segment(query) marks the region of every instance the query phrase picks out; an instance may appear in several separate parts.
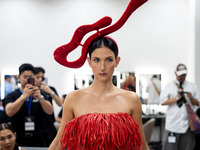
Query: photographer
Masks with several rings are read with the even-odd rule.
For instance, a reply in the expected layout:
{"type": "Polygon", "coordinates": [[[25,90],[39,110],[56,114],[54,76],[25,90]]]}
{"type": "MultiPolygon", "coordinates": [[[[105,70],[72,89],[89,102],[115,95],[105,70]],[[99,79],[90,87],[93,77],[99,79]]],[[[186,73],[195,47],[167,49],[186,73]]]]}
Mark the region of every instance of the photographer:
{"type": "Polygon", "coordinates": [[[163,140],[163,145],[162,149],[165,150],[191,150],[194,148],[195,144],[195,140],[194,133],[190,130],[189,126],[188,115],[187,110],[185,106],[186,101],[185,96],[186,96],[188,100],[187,102],[191,104],[194,109],[194,106],[199,106],[200,96],[199,90],[197,89],[196,85],[192,83],[185,80],[187,75],[187,69],[185,65],[183,64],[179,64],[176,68],[175,72],[176,78],[176,80],[171,82],[167,84],[163,91],[162,91],[160,96],[161,104],[164,105],[168,105],[168,108],[166,114],[165,128],[165,132],[163,140]]]}
{"type": "MultiPolygon", "coordinates": [[[[37,87],[41,90],[41,94],[45,97],[45,99],[49,101],[52,105],[53,107],[53,100],[55,101],[58,106],[62,106],[62,100],[60,99],[56,90],[54,87],[50,86],[43,82],[45,78],[44,76],[45,72],[44,68],[40,67],[35,67],[34,69],[35,81],[37,87]]],[[[57,133],[57,130],[55,126],[54,127],[55,119],[54,113],[50,115],[44,113],[43,116],[43,121],[45,125],[45,128],[42,129],[42,134],[43,132],[46,147],[48,147],[51,143],[55,137],[57,133]]]]}
{"type": "Polygon", "coordinates": [[[41,94],[39,88],[35,86],[34,73],[34,67],[30,64],[22,64],[19,68],[19,80],[22,86],[6,96],[4,100],[4,104],[6,113],[10,118],[11,116],[11,121],[12,125],[17,133],[17,143],[21,146],[38,146],[36,147],[44,146],[44,142],[41,133],[41,128],[44,126],[42,120],[41,114],[45,113],[49,115],[53,113],[52,105],[46,100],[44,98],[41,94]]]}

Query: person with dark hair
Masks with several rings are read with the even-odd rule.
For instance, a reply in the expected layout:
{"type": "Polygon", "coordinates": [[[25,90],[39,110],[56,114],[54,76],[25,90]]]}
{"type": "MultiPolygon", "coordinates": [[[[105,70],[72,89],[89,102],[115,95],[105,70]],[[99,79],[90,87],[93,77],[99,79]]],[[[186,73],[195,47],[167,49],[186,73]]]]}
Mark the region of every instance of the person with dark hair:
{"type": "Polygon", "coordinates": [[[2,123],[1,125],[0,123],[0,150],[26,150],[23,148],[19,147],[17,143],[16,142],[16,133],[11,125],[6,123],[2,123]]]}
{"type": "MultiPolygon", "coordinates": [[[[51,86],[49,86],[45,83],[42,81],[46,78],[44,76],[45,72],[44,68],[40,67],[36,67],[34,68],[35,82],[37,87],[41,90],[41,94],[45,97],[45,99],[49,101],[52,105],[53,107],[53,100],[55,101],[58,106],[62,106],[62,101],[59,97],[57,92],[55,88],[51,86]]],[[[55,119],[54,113],[50,115],[44,113],[43,117],[43,121],[45,125],[43,129],[42,128],[42,133],[44,137],[45,142],[45,146],[48,147],[51,143],[55,137],[57,133],[57,130],[55,126],[54,127],[55,119]]]]}
{"type": "Polygon", "coordinates": [[[130,90],[128,91],[136,92],[136,80],[134,74],[129,73],[125,80],[121,85],[121,88],[125,90],[130,90]]]}
{"type": "MultiPolygon", "coordinates": [[[[48,99],[51,103],[52,105],[52,100],[56,100],[55,101],[58,106],[62,106],[62,100],[60,99],[58,94],[56,90],[53,86],[48,86],[47,83],[42,82],[46,79],[45,78],[44,76],[45,72],[44,68],[40,67],[35,67],[34,69],[34,73],[35,77],[36,85],[37,86],[42,90],[43,94],[45,94],[46,95],[48,99]]],[[[54,120],[55,122],[55,119],[54,120]]]]}
{"type": "Polygon", "coordinates": [[[4,108],[3,104],[3,100],[0,99],[0,123],[7,123],[11,121],[11,118],[7,116],[7,115],[4,108]]]}
{"type": "Polygon", "coordinates": [[[109,17],[105,17],[90,25],[82,25],[76,30],[72,39],[69,43],[59,47],[54,52],[54,59],[63,66],[74,68],[78,68],[82,66],[86,60],[93,71],[94,79],[91,85],[83,89],[73,91],[67,95],[63,107],[63,114],[60,127],[56,136],[49,148],[49,150],[57,150],[61,149],[76,150],[123,150],[132,149],[137,150],[141,149],[145,150],[149,150],[149,148],[144,135],[142,124],[142,109],[139,97],[136,93],[117,88],[112,81],[112,77],[115,69],[118,65],[120,60],[118,56],[118,48],[116,42],[111,38],[107,36],[107,35],[120,29],[134,11],[148,0],[131,0],[125,11],[117,22],[110,26],[112,19],[109,17]],[[68,54],[80,45],[82,46],[81,56],[76,61],[68,61],[68,54]],[[96,30],[97,32],[88,37],[83,44],[81,42],[84,36],[89,32],[93,31],[96,30]],[[87,56],[89,52],[89,58],[87,56]]]}
{"type": "Polygon", "coordinates": [[[74,150],[89,149],[93,150],[102,149],[117,149],[121,150],[130,149],[137,149],[150,150],[144,136],[142,125],[142,110],[140,100],[136,93],[117,88],[112,82],[112,76],[115,69],[118,65],[120,60],[118,56],[118,49],[114,40],[108,37],[100,37],[93,41],[88,48],[89,56],[87,59],[89,65],[92,69],[94,76],[94,81],[89,87],[71,92],[66,97],[63,107],[63,114],[60,127],[56,137],[49,148],[49,150],[57,150],[61,148],[65,149],[66,147],[70,150],[74,150]]]}
{"type": "Polygon", "coordinates": [[[11,81],[11,75],[5,75],[5,79],[4,86],[5,95],[3,96],[6,96],[13,91],[11,81]]]}
{"type": "Polygon", "coordinates": [[[163,90],[161,91],[160,100],[162,105],[167,105],[168,107],[167,111],[166,112],[165,131],[163,139],[163,144],[162,149],[165,150],[193,150],[195,145],[195,138],[194,133],[190,127],[190,123],[188,119],[188,113],[186,105],[185,106],[186,103],[190,105],[192,110],[193,109],[200,104],[200,94],[199,90],[195,84],[190,82],[186,80],[186,78],[188,71],[186,65],[185,65],[181,63],[176,66],[175,73],[176,79],[167,84],[163,90]]]}
{"type": "MultiPolygon", "coordinates": [[[[8,94],[12,92],[13,90],[11,82],[11,75],[5,75],[4,86],[4,97],[8,94]]],[[[4,99],[3,98],[1,95],[1,91],[0,93],[0,99],[4,99]]],[[[0,87],[0,92],[1,90],[1,85],[0,87]]]]}
{"type": "MultiPolygon", "coordinates": [[[[56,116],[56,121],[59,123],[61,123],[62,116],[63,110],[63,108],[61,108],[61,109],[57,117],[56,116]]],[[[64,103],[64,101],[67,95],[65,94],[63,94],[62,97],[62,103],[64,103]]]]}
{"type": "Polygon", "coordinates": [[[51,115],[53,113],[53,109],[51,104],[49,101],[45,100],[40,91],[38,87],[35,86],[34,75],[34,67],[30,64],[24,63],[26,64],[22,64],[19,68],[19,80],[21,84],[21,87],[10,93],[6,96],[4,100],[3,100],[6,113],[10,118],[11,116],[11,122],[13,127],[17,133],[17,143],[21,146],[44,146],[44,142],[43,138],[41,134],[41,130],[44,126],[43,123],[43,119],[40,115],[44,113],[51,115]]]}

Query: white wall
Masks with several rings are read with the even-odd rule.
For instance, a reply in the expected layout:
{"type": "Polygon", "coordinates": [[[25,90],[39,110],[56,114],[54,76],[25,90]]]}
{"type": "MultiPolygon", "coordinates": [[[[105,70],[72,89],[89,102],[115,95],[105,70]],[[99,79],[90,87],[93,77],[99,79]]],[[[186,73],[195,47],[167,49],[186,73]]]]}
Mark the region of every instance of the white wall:
{"type": "MultiPolygon", "coordinates": [[[[91,71],[86,63],[81,69],[72,69],[64,67],[55,62],[53,55],[54,50],[59,46],[68,43],[71,39],[74,31],[81,25],[94,23],[99,19],[106,15],[113,18],[113,24],[117,21],[122,14],[128,4],[129,0],[41,0],[0,0],[0,70],[3,75],[10,72],[18,74],[18,68],[22,63],[27,62],[31,63],[35,66],[41,66],[45,68],[49,83],[55,87],[60,95],[73,90],[73,77],[74,73],[87,73],[91,71]]],[[[134,12],[126,24],[118,31],[110,35],[117,41],[120,51],[121,61],[117,71],[133,71],[137,75],[147,73],[162,73],[162,87],[175,77],[174,72],[176,65],[181,62],[187,64],[189,71],[188,80],[195,81],[195,67],[194,24],[194,16],[191,0],[150,0],[134,12]]],[[[80,49],[69,55],[73,58],[79,58],[80,49]]]]}
{"type": "Polygon", "coordinates": [[[200,52],[200,41],[199,43],[200,39],[200,1],[198,0],[194,1],[196,2],[195,5],[195,15],[196,13],[195,18],[195,80],[197,84],[199,89],[200,89],[200,68],[199,70],[200,64],[200,58],[199,60],[200,52]]]}

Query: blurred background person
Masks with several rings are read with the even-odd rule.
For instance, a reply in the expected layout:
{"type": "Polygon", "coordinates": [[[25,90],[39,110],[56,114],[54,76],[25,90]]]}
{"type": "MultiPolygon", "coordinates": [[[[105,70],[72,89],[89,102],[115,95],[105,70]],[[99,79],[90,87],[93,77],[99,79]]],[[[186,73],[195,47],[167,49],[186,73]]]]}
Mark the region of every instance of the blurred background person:
{"type": "Polygon", "coordinates": [[[85,80],[82,80],[82,87],[79,89],[82,89],[86,87],[85,84],[85,80]]]}
{"type": "MultiPolygon", "coordinates": [[[[11,82],[11,75],[5,75],[4,86],[4,97],[5,97],[10,93],[13,91],[12,85],[11,82]]],[[[4,109],[3,105],[3,101],[0,99],[0,123],[7,123],[11,121],[10,117],[8,117],[4,109]]],[[[1,85],[0,87],[0,97],[1,99],[1,85]]]]}
{"type": "Polygon", "coordinates": [[[3,102],[0,98],[0,123],[7,123],[11,121],[11,118],[7,116],[7,115],[3,106],[3,102]]]}
{"type": "Polygon", "coordinates": [[[11,125],[10,125],[6,123],[2,123],[1,125],[0,123],[0,150],[25,150],[25,149],[20,147],[16,142],[16,133],[11,125]]]}
{"type": "Polygon", "coordinates": [[[147,93],[149,93],[148,100],[147,99],[147,104],[158,104],[160,103],[160,99],[158,98],[160,98],[161,84],[161,83],[157,75],[153,75],[151,80],[148,84],[146,90],[147,93]]]}
{"type": "MultiPolygon", "coordinates": [[[[4,86],[4,97],[5,97],[10,93],[13,91],[12,85],[11,82],[11,75],[5,75],[4,86]]],[[[1,95],[1,91],[0,93],[0,98],[3,98],[1,95]]],[[[0,91],[2,90],[0,85],[0,91]]]]}
{"type": "Polygon", "coordinates": [[[136,92],[136,80],[134,74],[130,73],[129,74],[126,78],[124,82],[121,84],[121,88],[125,90],[136,92]]]}
{"type": "Polygon", "coordinates": [[[143,87],[142,80],[139,80],[139,95],[141,103],[143,104],[143,87]]]}
{"type": "MultiPolygon", "coordinates": [[[[55,101],[58,106],[62,106],[62,101],[59,97],[57,92],[55,88],[51,86],[49,86],[45,83],[43,82],[45,78],[44,76],[45,72],[44,68],[40,67],[36,67],[34,68],[35,82],[37,87],[41,90],[41,94],[45,97],[45,99],[49,101],[52,105],[53,107],[53,100],[55,101]]],[[[43,117],[44,127],[42,130],[42,133],[44,137],[45,142],[45,146],[48,147],[51,143],[55,137],[57,133],[57,130],[54,124],[55,122],[55,116],[53,111],[53,114],[49,115],[45,113],[43,113],[43,117]]]]}
{"type": "Polygon", "coordinates": [[[12,75],[11,81],[12,87],[13,90],[17,89],[19,87],[18,83],[19,85],[18,76],[19,75],[12,75]]]}
{"type": "Polygon", "coordinates": [[[4,85],[5,95],[3,96],[6,96],[13,91],[12,85],[11,82],[11,75],[5,75],[5,80],[4,85]]]}
{"type": "Polygon", "coordinates": [[[161,91],[160,100],[162,105],[167,105],[168,107],[166,114],[165,129],[165,131],[163,139],[163,145],[162,149],[165,150],[193,150],[195,145],[195,137],[189,125],[188,114],[185,104],[186,102],[192,106],[190,107],[194,109],[197,105],[199,108],[200,100],[200,93],[196,85],[186,80],[187,72],[188,74],[187,67],[183,64],[178,64],[175,71],[176,79],[173,81],[167,84],[163,90],[161,91]]]}
{"type": "Polygon", "coordinates": [[[43,113],[49,114],[49,115],[53,113],[53,109],[51,103],[44,98],[41,94],[39,88],[35,86],[34,73],[34,68],[31,64],[25,63],[26,64],[22,64],[19,68],[19,79],[21,86],[21,87],[12,92],[7,95],[3,101],[5,108],[6,113],[10,118],[11,116],[11,122],[14,129],[17,133],[17,143],[21,146],[27,146],[40,147],[44,146],[44,140],[41,133],[41,129],[45,127],[44,126],[42,115],[43,113]]]}
{"type": "MultiPolygon", "coordinates": [[[[57,117],[56,116],[56,120],[59,124],[61,122],[63,109],[62,107],[61,109],[57,117]]],[[[64,101],[67,95],[65,94],[63,94],[62,97],[62,101],[64,104],[64,101]]]]}

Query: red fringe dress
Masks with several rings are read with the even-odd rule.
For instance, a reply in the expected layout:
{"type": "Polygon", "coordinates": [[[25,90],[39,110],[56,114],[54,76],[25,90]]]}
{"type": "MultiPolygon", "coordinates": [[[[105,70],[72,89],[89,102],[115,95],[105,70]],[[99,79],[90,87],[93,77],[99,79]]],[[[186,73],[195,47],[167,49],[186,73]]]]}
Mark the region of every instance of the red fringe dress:
{"type": "Polygon", "coordinates": [[[110,113],[89,113],[91,114],[86,114],[75,118],[72,120],[65,126],[61,140],[62,149],[68,148],[68,150],[136,150],[140,149],[142,143],[139,126],[135,120],[129,115],[126,113],[108,114],[110,113]]]}

